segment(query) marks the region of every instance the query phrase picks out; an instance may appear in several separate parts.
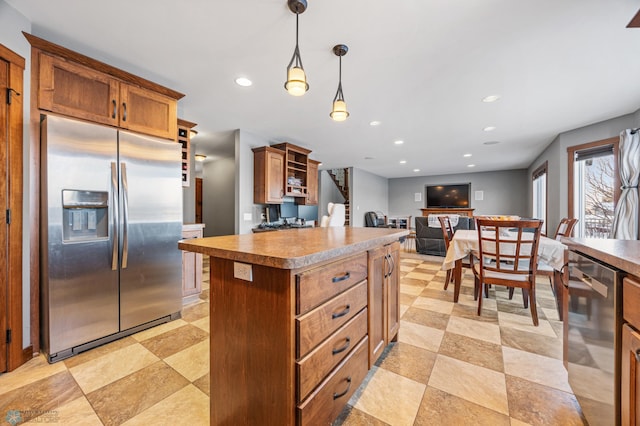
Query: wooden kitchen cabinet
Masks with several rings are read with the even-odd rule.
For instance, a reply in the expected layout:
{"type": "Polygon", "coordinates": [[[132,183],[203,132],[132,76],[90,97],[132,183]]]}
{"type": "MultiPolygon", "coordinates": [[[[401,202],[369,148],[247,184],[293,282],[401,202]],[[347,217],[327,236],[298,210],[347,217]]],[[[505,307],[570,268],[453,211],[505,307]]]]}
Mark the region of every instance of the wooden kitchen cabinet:
{"type": "Polygon", "coordinates": [[[284,196],[284,165],[285,159],[283,151],[269,146],[253,148],[254,156],[254,204],[282,204],[284,196]]]}
{"type": "Polygon", "coordinates": [[[379,357],[386,346],[392,341],[396,340],[399,327],[399,271],[400,267],[399,256],[400,242],[394,243],[380,247],[370,251],[368,264],[369,272],[369,353],[369,367],[373,365],[379,357]]]}
{"type": "Polygon", "coordinates": [[[299,204],[310,205],[318,205],[318,174],[319,166],[320,162],[312,159],[308,159],[307,164],[307,171],[306,175],[307,179],[307,198],[296,198],[299,204]]]}
{"type": "MultiPolygon", "coordinates": [[[[183,304],[189,303],[198,299],[202,289],[203,261],[203,254],[184,251],[182,253],[182,286],[183,304]]],[[[185,240],[203,237],[203,232],[204,224],[184,224],[182,231],[182,238],[185,240]]]]}
{"type": "Polygon", "coordinates": [[[640,309],[640,281],[630,276],[623,279],[623,317],[626,322],[623,326],[622,331],[621,372],[621,424],[625,426],[630,425],[640,425],[640,309]]]}
{"type": "MultiPolygon", "coordinates": [[[[290,143],[281,143],[272,146],[272,148],[280,149],[285,153],[284,158],[285,163],[283,176],[284,182],[284,195],[302,199],[303,200],[307,198],[308,188],[308,155],[312,152],[309,150],[290,143]]],[[[302,201],[296,201],[298,204],[302,201]]]]}
{"type": "Polygon", "coordinates": [[[119,81],[113,77],[78,64],[45,54],[40,54],[40,65],[38,95],[38,105],[40,109],[103,124],[118,126],[119,120],[118,112],[119,104],[119,81]]]}
{"type": "Polygon", "coordinates": [[[177,100],[185,96],[182,94],[42,39],[25,33],[33,48],[32,55],[32,66],[38,72],[33,89],[37,94],[37,106],[40,110],[52,112],[88,121],[112,126],[166,139],[175,140],[177,129],[177,100]]]}

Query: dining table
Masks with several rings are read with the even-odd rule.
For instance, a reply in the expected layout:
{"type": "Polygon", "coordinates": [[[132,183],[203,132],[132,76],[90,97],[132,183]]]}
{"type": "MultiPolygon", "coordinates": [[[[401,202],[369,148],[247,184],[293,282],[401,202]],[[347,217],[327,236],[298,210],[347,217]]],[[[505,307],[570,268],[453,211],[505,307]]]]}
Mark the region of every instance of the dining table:
{"type": "MultiPolygon", "coordinates": [[[[559,317],[562,321],[562,302],[563,292],[562,287],[564,280],[568,279],[568,268],[564,267],[568,264],[568,249],[566,245],[559,241],[545,236],[540,236],[537,249],[538,253],[538,265],[543,262],[552,268],[554,272],[552,281],[559,317]]],[[[451,240],[442,265],[442,270],[449,270],[453,269],[454,289],[454,302],[457,303],[459,298],[462,278],[462,260],[473,252],[478,253],[479,249],[479,238],[477,230],[468,230],[460,229],[456,231],[451,240]]],[[[485,232],[495,232],[493,231],[482,231],[485,232]]]]}

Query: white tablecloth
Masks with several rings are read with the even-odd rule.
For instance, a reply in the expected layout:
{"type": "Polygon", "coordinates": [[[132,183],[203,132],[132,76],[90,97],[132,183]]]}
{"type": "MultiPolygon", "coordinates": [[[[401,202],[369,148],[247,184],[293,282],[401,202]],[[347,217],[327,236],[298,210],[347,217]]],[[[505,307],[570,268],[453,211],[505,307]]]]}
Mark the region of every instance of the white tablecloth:
{"type": "MultiPolygon", "coordinates": [[[[455,260],[461,259],[468,255],[471,251],[479,251],[478,230],[457,230],[451,242],[442,265],[443,270],[453,269],[455,265],[455,260]]],[[[568,247],[556,240],[541,236],[538,246],[538,262],[543,261],[556,270],[561,270],[564,265],[564,252],[568,247]]]]}

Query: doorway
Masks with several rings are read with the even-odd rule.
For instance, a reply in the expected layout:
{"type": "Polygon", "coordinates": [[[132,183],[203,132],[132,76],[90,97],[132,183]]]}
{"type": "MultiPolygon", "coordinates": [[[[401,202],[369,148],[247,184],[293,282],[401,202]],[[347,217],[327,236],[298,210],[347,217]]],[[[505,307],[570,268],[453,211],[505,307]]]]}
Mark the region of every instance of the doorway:
{"type": "Polygon", "coordinates": [[[202,211],[203,199],[203,178],[195,178],[195,223],[203,223],[202,211]]]}

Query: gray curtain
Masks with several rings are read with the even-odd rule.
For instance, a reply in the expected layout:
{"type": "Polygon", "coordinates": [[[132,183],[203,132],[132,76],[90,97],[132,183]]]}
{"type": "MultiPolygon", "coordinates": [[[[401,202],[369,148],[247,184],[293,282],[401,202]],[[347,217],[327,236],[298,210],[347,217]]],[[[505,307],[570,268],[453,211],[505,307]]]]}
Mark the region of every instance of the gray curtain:
{"type": "Polygon", "coordinates": [[[626,240],[638,240],[638,233],[639,199],[638,186],[640,178],[640,134],[637,130],[627,129],[620,133],[619,153],[618,158],[620,179],[622,187],[622,191],[620,197],[615,209],[614,220],[612,226],[612,238],[626,240]]]}

